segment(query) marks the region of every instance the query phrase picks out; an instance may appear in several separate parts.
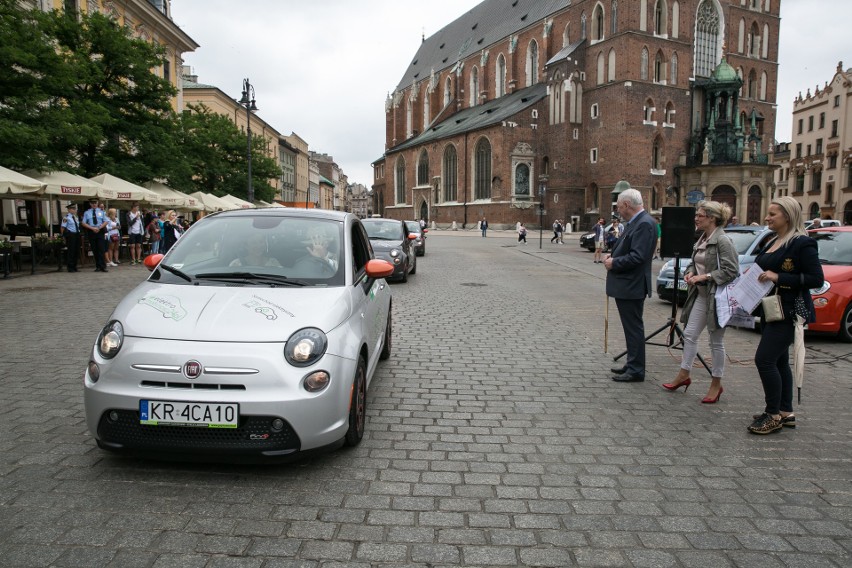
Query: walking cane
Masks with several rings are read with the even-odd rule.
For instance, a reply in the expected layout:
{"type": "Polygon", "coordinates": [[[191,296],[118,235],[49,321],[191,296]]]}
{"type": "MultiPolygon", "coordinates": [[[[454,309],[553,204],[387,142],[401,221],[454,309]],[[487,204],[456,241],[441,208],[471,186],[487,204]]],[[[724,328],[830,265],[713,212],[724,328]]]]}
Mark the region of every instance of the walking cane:
{"type": "Polygon", "coordinates": [[[608,353],[608,323],[609,301],[609,297],[607,294],[606,298],[605,311],[604,334],[604,353],[608,353]]]}

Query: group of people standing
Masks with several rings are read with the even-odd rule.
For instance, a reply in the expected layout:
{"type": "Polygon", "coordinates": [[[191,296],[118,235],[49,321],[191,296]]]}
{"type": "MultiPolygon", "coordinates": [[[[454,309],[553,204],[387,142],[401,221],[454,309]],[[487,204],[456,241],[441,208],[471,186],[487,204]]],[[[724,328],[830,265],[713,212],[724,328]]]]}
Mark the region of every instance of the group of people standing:
{"type": "MultiPolygon", "coordinates": [[[[60,231],[67,245],[67,272],[78,272],[77,264],[81,241],[84,235],[88,240],[97,272],[107,272],[109,267],[115,267],[120,264],[119,253],[122,237],[122,223],[115,208],[105,209],[104,204],[97,199],[92,199],[82,217],[78,217],[76,204],[72,202],[67,207],[67,212],[62,221],[60,231]]],[[[131,258],[130,265],[142,264],[143,258],[142,244],[147,240],[150,244],[151,254],[166,253],[182,234],[186,228],[179,220],[177,214],[174,210],[147,213],[140,210],[138,203],[133,203],[132,208],[125,214],[128,250],[131,258]]]]}
{"type": "MultiPolygon", "coordinates": [[[[754,360],[763,387],[765,403],[763,411],[752,416],[748,431],[755,434],[768,434],[796,424],[792,405],[793,379],[789,359],[789,348],[794,340],[794,325],[815,321],[815,314],[809,289],[823,285],[823,275],[816,242],[805,232],[801,207],[795,199],[785,196],[771,201],[765,223],[776,235],[757,255],[755,263],[762,271],[758,280],[774,283],[771,293],[780,294],[784,315],[781,321],[762,322],[761,337],[754,360]]],[[[683,333],[683,351],[680,369],[673,381],[662,385],[669,391],[687,390],[692,381],[690,374],[698,351],[697,340],[704,329],[708,331],[711,357],[711,379],[708,391],[701,403],[716,404],[724,391],[722,384],[726,360],[724,341],[725,328],[718,324],[715,296],[717,288],[729,284],[740,274],[738,253],[724,229],[731,217],[729,205],[713,201],[698,202],[695,214],[695,226],[699,236],[684,278],[688,285],[688,292],[681,319],[685,326],[683,333]]],[[[626,228],[608,257],[602,261],[607,270],[606,295],[615,299],[624,332],[627,349],[626,365],[612,369],[615,382],[643,382],[645,378],[645,335],[643,319],[644,300],[652,294],[651,262],[657,249],[658,225],[644,209],[641,193],[633,188],[620,193],[617,202],[618,213],[626,222],[626,228]]]]}

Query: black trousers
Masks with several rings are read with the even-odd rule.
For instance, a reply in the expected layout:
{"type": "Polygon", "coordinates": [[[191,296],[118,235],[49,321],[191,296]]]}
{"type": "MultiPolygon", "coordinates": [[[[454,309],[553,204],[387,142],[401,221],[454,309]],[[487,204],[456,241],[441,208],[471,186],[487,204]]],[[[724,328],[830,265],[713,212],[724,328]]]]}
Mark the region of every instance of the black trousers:
{"type": "Polygon", "coordinates": [[[94,233],[90,231],[88,235],[89,241],[96,267],[99,270],[106,270],[105,256],[106,244],[103,233],[94,233]]]}
{"type": "Polygon", "coordinates": [[[793,412],[792,402],[793,394],[793,379],[789,359],[789,348],[794,340],[794,326],[792,321],[788,320],[777,322],[763,323],[762,335],[755,356],[754,361],[763,385],[766,406],[764,412],[775,415],[781,411],[788,412],[793,412]]]}
{"type": "Polygon", "coordinates": [[[66,263],[68,272],[77,270],[77,262],[80,249],[80,234],[72,232],[66,230],[64,234],[67,252],[66,251],[67,256],[66,263]]]}
{"type": "Polygon", "coordinates": [[[632,299],[620,299],[616,298],[615,302],[618,310],[624,333],[627,351],[626,373],[642,377],[645,377],[645,336],[643,316],[644,298],[636,300],[632,299]]]}

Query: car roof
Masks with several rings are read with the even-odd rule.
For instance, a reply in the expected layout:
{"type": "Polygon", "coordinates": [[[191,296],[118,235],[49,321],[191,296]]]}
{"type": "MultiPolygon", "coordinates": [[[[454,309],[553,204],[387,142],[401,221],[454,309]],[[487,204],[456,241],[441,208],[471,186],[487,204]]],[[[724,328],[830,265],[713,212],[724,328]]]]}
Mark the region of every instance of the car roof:
{"type": "Polygon", "coordinates": [[[745,226],[725,227],[724,230],[726,233],[735,232],[746,232],[757,233],[767,229],[767,226],[752,226],[749,225],[745,226]]]}
{"type": "Polygon", "coordinates": [[[217,212],[207,215],[203,218],[214,217],[251,217],[255,216],[272,217],[307,218],[324,219],[336,221],[343,221],[348,217],[354,216],[348,212],[320,209],[284,208],[286,207],[270,207],[268,208],[253,208],[239,209],[217,212]]]}
{"type": "Polygon", "coordinates": [[[387,218],[377,218],[373,217],[375,218],[363,219],[362,222],[391,222],[404,223],[402,222],[404,221],[395,219],[387,218]]]}
{"type": "Polygon", "coordinates": [[[822,227],[814,229],[810,229],[809,232],[847,232],[852,231],[852,226],[830,226],[826,227],[822,227]]]}

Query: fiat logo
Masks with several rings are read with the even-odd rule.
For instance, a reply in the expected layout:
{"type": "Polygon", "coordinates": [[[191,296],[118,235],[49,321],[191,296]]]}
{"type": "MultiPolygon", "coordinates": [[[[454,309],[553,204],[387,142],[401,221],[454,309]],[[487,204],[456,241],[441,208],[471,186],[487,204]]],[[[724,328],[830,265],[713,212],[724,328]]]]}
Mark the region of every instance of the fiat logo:
{"type": "Polygon", "coordinates": [[[185,363],[183,368],[183,372],[185,376],[189,379],[194,379],[201,375],[202,370],[202,366],[199,361],[192,360],[185,363]]]}

